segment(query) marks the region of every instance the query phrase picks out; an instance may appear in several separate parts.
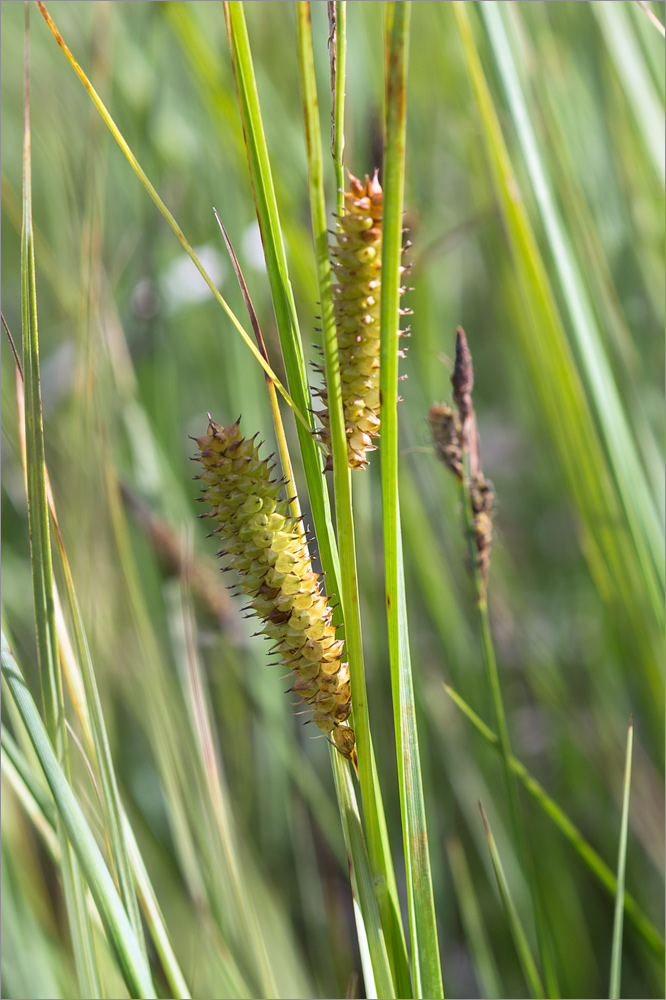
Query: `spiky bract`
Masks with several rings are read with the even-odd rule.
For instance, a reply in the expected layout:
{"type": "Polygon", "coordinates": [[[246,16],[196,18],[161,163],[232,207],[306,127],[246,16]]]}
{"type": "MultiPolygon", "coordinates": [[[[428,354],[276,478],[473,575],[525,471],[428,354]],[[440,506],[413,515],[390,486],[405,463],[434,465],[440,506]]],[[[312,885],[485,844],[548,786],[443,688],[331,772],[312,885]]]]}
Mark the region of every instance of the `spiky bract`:
{"type": "Polygon", "coordinates": [[[241,435],[238,421],[225,428],[210,420],[207,434],[196,439],[201,453],[196,457],[205,468],[199,479],[206,485],[202,499],[214,508],[203,516],[220,521],[214,532],[224,541],[219,553],[227,558],[226,569],[234,569],[238,575],[240,590],[252,598],[249,607],[264,623],[262,632],[273,641],[273,650],[296,676],[292,688],[314,711],[313,720],[324,733],[329,733],[337,749],[350,759],[355,760],[355,736],[347,721],[351,712],[351,691],[347,664],[342,662],[343,642],[335,637],[331,608],[321,586],[319,575],[313,571],[306,540],[298,519],[290,515],[288,501],[280,497],[282,483],[272,478],[268,459],[260,459],[256,438],[246,439],[241,435]]]}

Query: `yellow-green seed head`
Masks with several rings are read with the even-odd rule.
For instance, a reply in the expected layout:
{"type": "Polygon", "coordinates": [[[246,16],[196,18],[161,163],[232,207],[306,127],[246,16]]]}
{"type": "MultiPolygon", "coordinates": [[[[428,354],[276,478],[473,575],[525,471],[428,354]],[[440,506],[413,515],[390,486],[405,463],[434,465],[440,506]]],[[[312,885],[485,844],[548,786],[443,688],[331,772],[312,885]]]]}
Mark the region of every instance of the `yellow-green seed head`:
{"type": "Polygon", "coordinates": [[[322,732],[329,733],[336,749],[355,762],[355,737],[347,722],[351,712],[351,695],[347,663],[342,663],[343,641],[336,640],[331,610],[318,575],[313,571],[306,541],[298,520],[290,515],[287,501],[280,497],[280,482],[272,479],[269,459],[260,459],[255,439],[243,439],[238,421],[225,428],[210,420],[207,434],[196,439],[200,450],[196,458],[205,468],[199,479],[204,485],[202,500],[210,504],[212,509],[203,516],[220,522],[214,533],[223,541],[219,554],[226,557],[226,569],[234,569],[238,578],[238,588],[251,598],[249,607],[263,622],[262,632],[273,641],[273,650],[296,676],[292,688],[314,712],[313,720],[322,732]]]}
{"type": "MultiPolygon", "coordinates": [[[[338,220],[334,258],[335,283],[333,291],[348,463],[351,468],[362,469],[368,464],[367,453],[374,449],[373,441],[379,433],[380,296],[381,292],[383,193],[376,174],[371,178],[366,175],[364,183],[350,174],[350,190],[344,193],[344,212],[338,220]]],[[[331,468],[330,453],[330,423],[327,388],[320,392],[325,408],[319,413],[323,426],[319,436],[329,451],[327,468],[331,468]]]]}

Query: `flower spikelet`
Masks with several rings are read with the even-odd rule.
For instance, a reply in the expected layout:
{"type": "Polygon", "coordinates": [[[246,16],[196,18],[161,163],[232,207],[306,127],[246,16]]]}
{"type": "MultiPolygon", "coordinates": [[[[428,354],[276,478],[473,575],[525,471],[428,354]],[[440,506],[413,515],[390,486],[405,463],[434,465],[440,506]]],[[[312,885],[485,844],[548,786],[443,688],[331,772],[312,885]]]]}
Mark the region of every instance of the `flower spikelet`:
{"type": "Polygon", "coordinates": [[[472,510],[472,531],[477,550],[476,559],[484,585],[487,580],[493,536],[493,518],[495,503],[495,495],[492,482],[479,472],[469,480],[469,487],[472,510]]]}
{"type": "Polygon", "coordinates": [[[263,623],[262,633],[272,641],[272,650],[295,676],[292,689],[314,713],[312,720],[323,733],[329,734],[338,751],[355,762],[355,736],[347,721],[351,712],[351,697],[348,667],[342,660],[344,642],[336,639],[331,610],[318,574],[314,572],[300,520],[290,515],[288,501],[280,496],[282,482],[273,478],[270,458],[260,459],[256,438],[246,439],[241,434],[238,421],[225,428],[210,419],[208,433],[196,439],[200,451],[196,458],[205,468],[198,478],[203,484],[204,493],[200,500],[211,505],[211,510],[202,515],[220,522],[213,533],[223,540],[219,555],[226,557],[225,570],[234,570],[238,578],[237,588],[251,599],[248,607],[263,623]]]}
{"type": "Polygon", "coordinates": [[[461,481],[463,477],[463,472],[461,438],[461,422],[459,416],[445,403],[431,405],[428,416],[432,439],[439,458],[461,481]]]}
{"type": "MultiPolygon", "coordinates": [[[[380,392],[379,387],[381,260],[382,246],[383,193],[376,172],[372,178],[366,175],[364,182],[349,174],[350,189],[344,193],[344,210],[338,221],[336,236],[337,246],[333,249],[335,278],[333,292],[343,408],[347,441],[348,465],[354,469],[362,469],[368,464],[367,453],[374,450],[373,439],[379,435],[380,392]]],[[[330,449],[330,426],[327,388],[319,392],[325,407],[318,413],[322,422],[321,439],[329,451],[327,468],[331,468],[330,449]]]]}

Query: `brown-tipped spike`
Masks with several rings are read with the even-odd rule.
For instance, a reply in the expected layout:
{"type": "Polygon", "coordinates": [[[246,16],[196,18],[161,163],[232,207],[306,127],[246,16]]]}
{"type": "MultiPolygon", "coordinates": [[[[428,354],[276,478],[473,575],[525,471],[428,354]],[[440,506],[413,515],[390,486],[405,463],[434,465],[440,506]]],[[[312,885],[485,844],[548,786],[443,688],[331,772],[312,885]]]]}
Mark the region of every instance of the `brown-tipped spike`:
{"type": "Polygon", "coordinates": [[[456,344],[454,369],[451,379],[453,390],[453,396],[460,413],[462,422],[470,415],[472,407],[471,400],[471,394],[474,382],[472,360],[467,341],[463,328],[459,326],[456,332],[456,344]]]}

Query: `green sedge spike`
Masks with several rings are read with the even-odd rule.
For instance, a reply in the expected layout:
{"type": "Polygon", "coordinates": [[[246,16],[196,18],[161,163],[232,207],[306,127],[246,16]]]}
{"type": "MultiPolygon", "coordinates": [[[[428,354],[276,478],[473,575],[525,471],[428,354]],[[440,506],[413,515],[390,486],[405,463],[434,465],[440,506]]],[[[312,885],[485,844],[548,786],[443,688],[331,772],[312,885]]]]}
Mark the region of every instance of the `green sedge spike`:
{"type": "Polygon", "coordinates": [[[280,497],[282,482],[271,478],[270,458],[260,459],[256,436],[248,440],[241,435],[238,421],[225,428],[209,418],[208,434],[195,439],[201,453],[194,457],[204,466],[204,472],[196,478],[203,482],[204,495],[198,500],[211,504],[212,510],[200,516],[217,520],[219,525],[214,532],[223,542],[219,554],[227,559],[225,570],[235,570],[239,578],[238,589],[252,599],[248,607],[263,623],[262,633],[273,641],[273,650],[295,677],[291,688],[314,713],[312,720],[323,733],[329,734],[336,748],[356,764],[355,736],[347,721],[351,713],[351,693],[348,666],[342,662],[344,642],[336,639],[331,609],[317,573],[313,571],[306,540],[298,519],[290,515],[288,500],[280,497]]]}
{"type": "MultiPolygon", "coordinates": [[[[333,291],[344,418],[347,441],[348,464],[353,470],[367,467],[367,452],[374,450],[373,439],[378,436],[380,423],[379,413],[380,403],[379,381],[381,268],[383,205],[383,194],[376,171],[372,179],[366,174],[364,183],[349,173],[350,189],[344,193],[344,213],[339,217],[336,235],[337,245],[333,251],[336,281],[333,291]]],[[[330,427],[327,387],[316,392],[323,400],[324,408],[318,412],[322,425],[320,437],[327,452],[327,471],[333,467],[330,449],[330,427]]],[[[314,366],[322,372],[322,366],[314,366]]]]}

